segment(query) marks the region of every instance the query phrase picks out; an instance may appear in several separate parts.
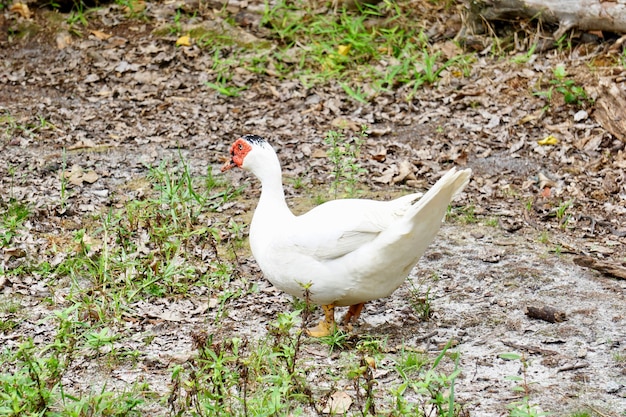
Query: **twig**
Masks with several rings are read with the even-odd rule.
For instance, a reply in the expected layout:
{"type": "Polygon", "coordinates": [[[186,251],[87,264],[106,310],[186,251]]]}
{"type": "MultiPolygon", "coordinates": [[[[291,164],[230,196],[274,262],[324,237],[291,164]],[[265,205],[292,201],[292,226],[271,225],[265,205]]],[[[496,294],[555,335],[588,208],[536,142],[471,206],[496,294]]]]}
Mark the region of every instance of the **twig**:
{"type": "Polygon", "coordinates": [[[597,408],[590,404],[585,404],[586,407],[590,408],[593,412],[597,414],[601,417],[612,417],[611,415],[603,413],[597,408]]]}
{"type": "Polygon", "coordinates": [[[580,216],[579,214],[577,221],[578,221],[582,220],[580,219],[589,220],[590,224],[590,232],[592,235],[595,234],[595,227],[597,223],[596,219],[590,216],[581,214],[580,216]]]}
{"type": "Polygon", "coordinates": [[[588,367],[590,365],[587,363],[578,363],[580,364],[576,364],[566,365],[557,369],[557,372],[562,372],[580,369],[588,367]]]}
{"type": "Polygon", "coordinates": [[[549,350],[531,346],[521,345],[514,342],[508,341],[502,341],[503,344],[507,346],[512,347],[516,349],[527,351],[530,353],[536,353],[548,355],[555,355],[558,353],[555,351],[549,350]]]}
{"type": "Polygon", "coordinates": [[[420,342],[429,339],[434,336],[437,335],[438,332],[435,330],[427,334],[416,338],[415,341],[416,342],[420,342]]]}

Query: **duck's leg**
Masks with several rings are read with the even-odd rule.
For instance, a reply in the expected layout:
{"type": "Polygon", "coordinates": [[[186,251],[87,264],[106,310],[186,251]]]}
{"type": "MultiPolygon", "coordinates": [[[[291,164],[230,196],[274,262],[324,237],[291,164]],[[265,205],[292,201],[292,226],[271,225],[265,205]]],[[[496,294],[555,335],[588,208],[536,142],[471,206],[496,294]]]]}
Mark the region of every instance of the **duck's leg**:
{"type": "Polygon", "coordinates": [[[313,337],[321,337],[330,335],[335,329],[336,325],[334,317],[334,312],[335,306],[332,304],[328,305],[322,305],[325,317],[321,320],[319,324],[312,328],[306,330],[308,334],[313,337]]]}
{"type": "Polygon", "coordinates": [[[344,325],[348,325],[352,322],[356,322],[360,315],[365,303],[358,303],[360,304],[351,305],[343,319],[343,323],[344,325]]]}

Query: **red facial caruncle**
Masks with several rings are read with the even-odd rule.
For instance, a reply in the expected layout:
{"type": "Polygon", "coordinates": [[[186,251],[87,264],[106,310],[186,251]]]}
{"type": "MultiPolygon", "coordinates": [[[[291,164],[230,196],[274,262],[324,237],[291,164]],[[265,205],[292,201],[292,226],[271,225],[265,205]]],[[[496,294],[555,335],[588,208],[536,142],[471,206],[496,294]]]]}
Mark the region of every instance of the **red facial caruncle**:
{"type": "Polygon", "coordinates": [[[223,172],[235,167],[241,167],[243,163],[245,156],[249,153],[252,148],[250,144],[243,138],[238,138],[233,144],[230,148],[231,159],[222,166],[221,171],[223,172]]]}

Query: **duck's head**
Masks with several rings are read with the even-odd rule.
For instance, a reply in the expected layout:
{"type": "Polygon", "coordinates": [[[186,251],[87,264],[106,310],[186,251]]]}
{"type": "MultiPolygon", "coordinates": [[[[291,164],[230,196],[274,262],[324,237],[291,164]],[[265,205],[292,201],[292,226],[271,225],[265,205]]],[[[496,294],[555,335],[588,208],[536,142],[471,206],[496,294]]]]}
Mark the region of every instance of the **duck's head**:
{"type": "Polygon", "coordinates": [[[230,150],[231,159],[222,166],[221,171],[223,172],[235,167],[239,167],[245,169],[253,171],[256,164],[263,164],[263,159],[268,160],[262,156],[265,154],[273,155],[274,160],[276,158],[274,150],[263,137],[255,135],[247,134],[238,139],[231,145],[230,150]]]}

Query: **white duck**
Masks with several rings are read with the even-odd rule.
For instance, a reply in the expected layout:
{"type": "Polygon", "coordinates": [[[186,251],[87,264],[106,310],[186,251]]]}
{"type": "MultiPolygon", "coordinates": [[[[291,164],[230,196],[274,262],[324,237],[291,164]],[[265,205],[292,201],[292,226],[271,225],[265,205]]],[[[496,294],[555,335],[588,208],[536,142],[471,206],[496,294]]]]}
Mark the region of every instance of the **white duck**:
{"type": "Polygon", "coordinates": [[[334,306],[350,306],[344,320],[345,325],[357,319],[365,302],[388,296],[402,284],[437,233],[451,201],[468,184],[471,173],[470,169],[458,171],[454,168],[449,171],[423,196],[419,193],[407,195],[388,202],[360,199],[346,199],[329,201],[300,216],[295,216],[287,206],[283,188],[280,162],[273,148],[260,136],[246,135],[235,141],[230,148],[231,158],[221,169],[225,171],[237,166],[250,171],[261,181],[261,195],[250,226],[250,242],[252,253],[267,279],[279,289],[294,296],[302,298],[308,289],[309,301],[322,305],[326,317],[316,326],[308,331],[310,335],[319,337],[330,334],[335,327],[334,306]]]}

